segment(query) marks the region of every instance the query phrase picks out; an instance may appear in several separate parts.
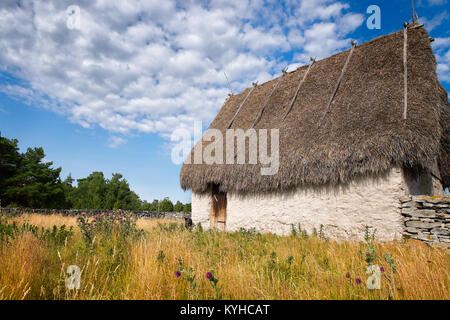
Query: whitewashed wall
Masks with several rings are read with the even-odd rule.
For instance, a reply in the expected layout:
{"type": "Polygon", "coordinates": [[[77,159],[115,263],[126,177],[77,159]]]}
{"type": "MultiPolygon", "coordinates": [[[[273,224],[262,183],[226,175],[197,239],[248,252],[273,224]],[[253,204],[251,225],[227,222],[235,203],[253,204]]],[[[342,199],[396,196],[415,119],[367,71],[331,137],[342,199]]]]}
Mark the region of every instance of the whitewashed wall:
{"type": "MultiPolygon", "coordinates": [[[[243,227],[248,229],[254,227],[259,232],[271,232],[287,236],[291,231],[291,224],[298,225],[298,223],[311,234],[313,228],[319,229],[322,223],[326,237],[343,240],[354,239],[362,239],[364,235],[365,225],[377,229],[377,239],[382,240],[401,239],[403,227],[400,205],[400,197],[410,192],[401,168],[394,167],[385,174],[376,178],[361,178],[353,181],[346,186],[299,189],[288,194],[271,194],[243,196],[228,194],[226,230],[231,231],[243,227]]],[[[209,227],[209,217],[211,210],[211,194],[203,195],[192,193],[192,218],[195,224],[199,222],[205,227],[209,227]]]]}

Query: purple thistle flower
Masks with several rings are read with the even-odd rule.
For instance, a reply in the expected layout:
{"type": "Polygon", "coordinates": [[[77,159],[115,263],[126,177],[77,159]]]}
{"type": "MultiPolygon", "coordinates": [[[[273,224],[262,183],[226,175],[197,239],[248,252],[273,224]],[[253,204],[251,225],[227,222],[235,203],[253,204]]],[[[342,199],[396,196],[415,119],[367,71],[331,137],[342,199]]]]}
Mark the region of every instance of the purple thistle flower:
{"type": "Polygon", "coordinates": [[[357,284],[360,284],[361,282],[360,278],[356,278],[356,280],[355,280],[357,284]]]}
{"type": "Polygon", "coordinates": [[[386,271],[385,270],[384,267],[381,267],[380,270],[382,272],[386,271]]]}
{"type": "Polygon", "coordinates": [[[175,275],[177,278],[181,276],[181,273],[179,271],[175,271],[175,275]]]}
{"type": "Polygon", "coordinates": [[[206,274],[206,278],[209,280],[212,280],[213,278],[213,274],[211,272],[207,272],[206,274]]]}
{"type": "Polygon", "coordinates": [[[350,278],[350,273],[348,271],[346,274],[346,278],[350,278]]]}
{"type": "Polygon", "coordinates": [[[366,256],[369,256],[370,254],[370,252],[366,252],[366,256]]]}

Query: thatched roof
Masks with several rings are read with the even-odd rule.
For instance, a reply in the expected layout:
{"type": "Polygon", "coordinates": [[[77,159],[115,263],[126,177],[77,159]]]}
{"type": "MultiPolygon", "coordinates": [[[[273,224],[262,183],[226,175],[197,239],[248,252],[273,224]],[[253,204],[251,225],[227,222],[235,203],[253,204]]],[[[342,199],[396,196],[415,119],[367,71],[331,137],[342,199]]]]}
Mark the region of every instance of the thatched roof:
{"type": "MultiPolygon", "coordinates": [[[[328,113],[323,117],[327,105],[349,52],[345,51],[317,62],[313,65],[299,92],[293,108],[283,121],[283,117],[298,86],[307,69],[306,65],[286,74],[271,97],[259,122],[255,125],[255,129],[278,128],[280,133],[280,167],[277,174],[269,176],[260,175],[261,164],[226,164],[220,165],[184,164],[180,174],[182,189],[191,189],[196,192],[205,192],[211,183],[218,183],[223,190],[230,192],[260,192],[288,190],[300,186],[344,183],[357,176],[379,174],[396,164],[432,170],[437,159],[442,179],[446,186],[450,185],[450,107],[445,89],[439,83],[436,73],[436,63],[427,33],[423,28],[408,29],[408,104],[407,119],[403,120],[403,30],[395,33],[380,37],[356,47],[328,113]]],[[[231,127],[246,130],[252,126],[264,102],[268,98],[278,79],[277,78],[256,87],[240,110],[231,127]]],[[[230,96],[209,127],[224,131],[251,88],[247,88],[241,94],[230,96]]]]}

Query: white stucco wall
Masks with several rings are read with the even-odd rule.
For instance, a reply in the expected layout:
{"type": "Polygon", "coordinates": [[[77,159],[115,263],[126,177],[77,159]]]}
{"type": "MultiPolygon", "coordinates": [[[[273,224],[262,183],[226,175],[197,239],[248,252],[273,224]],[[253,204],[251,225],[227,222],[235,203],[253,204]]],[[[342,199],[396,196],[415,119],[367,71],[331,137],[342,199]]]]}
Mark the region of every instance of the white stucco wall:
{"type": "MultiPolygon", "coordinates": [[[[284,235],[291,234],[291,224],[299,224],[311,234],[313,228],[319,229],[322,223],[325,236],[339,240],[363,239],[366,225],[377,229],[376,237],[380,240],[400,239],[403,228],[399,197],[408,193],[408,188],[401,168],[394,167],[384,175],[377,178],[362,178],[353,181],[344,187],[336,188],[324,187],[313,189],[299,189],[288,194],[268,194],[245,196],[228,194],[226,231],[239,230],[240,226],[248,229],[253,227],[260,232],[271,232],[284,235]]],[[[192,198],[192,218],[195,223],[201,223],[203,227],[209,227],[209,217],[211,210],[211,194],[202,195],[193,193],[192,198]]]]}

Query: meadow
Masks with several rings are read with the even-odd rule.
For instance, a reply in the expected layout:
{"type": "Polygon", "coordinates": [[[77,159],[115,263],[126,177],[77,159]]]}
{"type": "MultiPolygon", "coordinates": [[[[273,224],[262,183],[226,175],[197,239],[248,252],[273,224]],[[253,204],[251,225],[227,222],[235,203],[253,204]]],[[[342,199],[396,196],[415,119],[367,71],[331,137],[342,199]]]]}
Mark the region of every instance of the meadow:
{"type": "Polygon", "coordinates": [[[136,219],[132,214],[118,211],[95,217],[82,216],[77,218],[57,215],[41,215],[1,216],[0,221],[0,299],[446,299],[450,299],[450,257],[448,251],[413,241],[377,242],[376,233],[367,231],[363,242],[338,242],[330,240],[321,230],[309,235],[297,225],[290,236],[257,233],[253,229],[230,232],[207,231],[198,226],[187,230],[183,224],[171,221],[144,219],[136,219]],[[381,270],[381,289],[369,290],[366,283],[369,276],[366,271],[370,264],[377,264],[381,270]],[[67,267],[74,264],[80,268],[80,289],[66,289],[67,267]]]}

